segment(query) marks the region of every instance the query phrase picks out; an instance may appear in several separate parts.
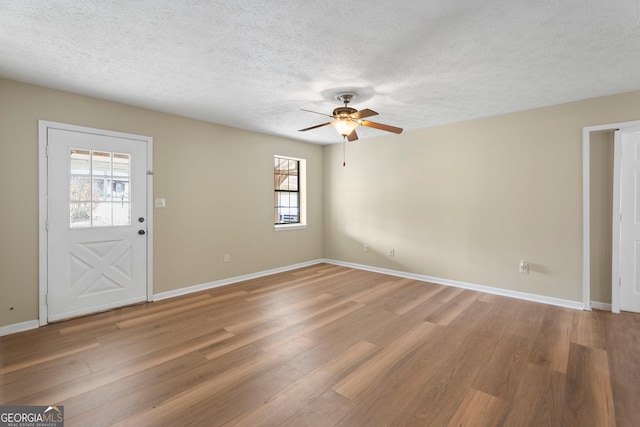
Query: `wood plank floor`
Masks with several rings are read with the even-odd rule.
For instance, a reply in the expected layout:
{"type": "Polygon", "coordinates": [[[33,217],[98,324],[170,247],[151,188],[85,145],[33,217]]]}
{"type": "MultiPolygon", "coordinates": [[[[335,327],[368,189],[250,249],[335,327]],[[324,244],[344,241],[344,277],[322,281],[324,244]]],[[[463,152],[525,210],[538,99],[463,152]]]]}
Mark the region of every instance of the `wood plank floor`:
{"type": "Polygon", "coordinates": [[[55,324],[31,331],[0,338],[0,405],[64,405],[66,426],[431,426],[640,426],[640,314],[578,311],[325,264],[317,265],[160,302],[133,306],[55,324]]]}

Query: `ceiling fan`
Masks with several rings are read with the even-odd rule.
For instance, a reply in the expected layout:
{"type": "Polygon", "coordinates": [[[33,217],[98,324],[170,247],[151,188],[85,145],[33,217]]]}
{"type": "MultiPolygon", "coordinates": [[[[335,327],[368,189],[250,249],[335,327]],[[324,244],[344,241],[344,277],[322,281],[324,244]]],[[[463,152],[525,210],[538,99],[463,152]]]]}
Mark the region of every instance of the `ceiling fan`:
{"type": "Polygon", "coordinates": [[[369,109],[358,110],[348,106],[349,102],[356,97],[356,94],[348,92],[336,94],[336,98],[344,103],[344,107],[335,108],[332,115],[326,114],[304,109],[301,110],[323,115],[334,118],[336,120],[298,130],[302,132],[329,125],[334,126],[339,133],[348,141],[354,141],[358,139],[355,129],[360,126],[364,126],[399,134],[404,130],[401,128],[364,120],[364,118],[378,115],[378,113],[369,109]]]}

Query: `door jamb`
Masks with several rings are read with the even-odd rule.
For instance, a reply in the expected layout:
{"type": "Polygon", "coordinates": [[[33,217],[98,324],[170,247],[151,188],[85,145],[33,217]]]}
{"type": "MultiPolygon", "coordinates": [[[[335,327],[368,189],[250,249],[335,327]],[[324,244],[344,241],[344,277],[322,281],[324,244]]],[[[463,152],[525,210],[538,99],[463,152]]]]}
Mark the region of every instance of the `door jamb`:
{"type": "Polygon", "coordinates": [[[615,130],[614,141],[613,187],[612,208],[612,254],[611,277],[612,293],[611,300],[611,312],[616,314],[620,312],[620,291],[619,287],[620,275],[620,251],[621,245],[620,225],[621,197],[620,188],[621,178],[620,174],[621,156],[621,140],[624,129],[615,130]]]}
{"type": "MultiPolygon", "coordinates": [[[[583,154],[583,310],[591,310],[590,289],[590,175],[590,136],[591,132],[611,130],[629,131],[630,129],[640,127],[640,120],[584,127],[583,130],[583,142],[582,146],[583,154]]],[[[615,213],[619,211],[619,205],[614,213],[614,224],[612,234],[612,312],[619,313],[619,290],[616,289],[614,276],[619,276],[619,250],[617,250],[620,238],[619,233],[619,223],[617,228],[615,218],[619,217],[615,213]]],[[[619,201],[619,197],[616,197],[616,191],[619,191],[619,173],[620,149],[619,144],[614,144],[614,197],[612,209],[616,209],[616,201],[619,201]]]]}
{"type": "Polygon", "coordinates": [[[48,324],[47,292],[48,286],[48,233],[47,229],[48,207],[47,199],[48,179],[47,129],[51,128],[110,136],[144,141],[146,145],[147,176],[146,185],[147,194],[146,205],[147,231],[147,260],[146,264],[147,290],[147,301],[153,301],[153,185],[153,137],[118,132],[43,120],[38,120],[38,167],[39,171],[38,186],[39,208],[39,289],[38,293],[39,301],[39,326],[48,324]]]}

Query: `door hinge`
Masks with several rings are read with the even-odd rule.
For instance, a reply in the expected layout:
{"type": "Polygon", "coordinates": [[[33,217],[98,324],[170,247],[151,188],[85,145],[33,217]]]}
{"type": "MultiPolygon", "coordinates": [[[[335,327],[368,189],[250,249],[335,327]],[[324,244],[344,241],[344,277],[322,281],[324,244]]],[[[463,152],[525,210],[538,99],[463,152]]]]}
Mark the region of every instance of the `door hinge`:
{"type": "Polygon", "coordinates": [[[45,294],[45,305],[49,305],[49,301],[48,294],[45,294]]]}
{"type": "Polygon", "coordinates": [[[48,143],[45,147],[45,156],[48,157],[49,157],[49,145],[48,143]]]}
{"type": "Polygon", "coordinates": [[[45,221],[45,231],[49,231],[49,222],[47,218],[45,221]]]}

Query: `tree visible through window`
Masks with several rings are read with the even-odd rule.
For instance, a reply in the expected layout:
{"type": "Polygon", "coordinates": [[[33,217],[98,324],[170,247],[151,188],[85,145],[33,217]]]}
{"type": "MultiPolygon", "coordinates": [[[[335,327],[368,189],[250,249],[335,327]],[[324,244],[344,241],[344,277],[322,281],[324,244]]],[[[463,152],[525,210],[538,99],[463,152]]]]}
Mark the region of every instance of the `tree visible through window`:
{"type": "Polygon", "coordinates": [[[300,223],[300,160],[280,157],[274,156],[274,224],[293,224],[300,223]]]}

